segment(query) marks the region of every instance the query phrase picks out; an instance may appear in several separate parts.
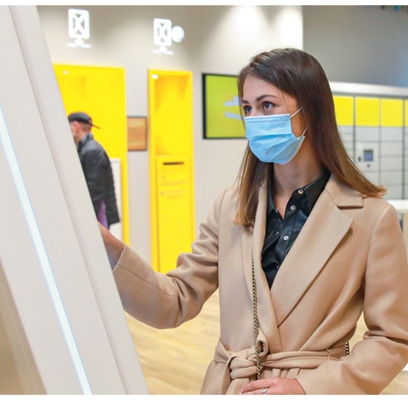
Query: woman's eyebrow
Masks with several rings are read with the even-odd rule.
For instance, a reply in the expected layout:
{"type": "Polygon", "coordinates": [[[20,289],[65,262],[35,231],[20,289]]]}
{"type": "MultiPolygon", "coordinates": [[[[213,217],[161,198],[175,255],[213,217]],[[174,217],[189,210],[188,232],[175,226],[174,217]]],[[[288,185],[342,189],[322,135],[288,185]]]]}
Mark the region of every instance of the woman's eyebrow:
{"type": "MultiPolygon", "coordinates": [[[[263,94],[265,95],[258,96],[256,99],[257,103],[258,102],[268,97],[278,98],[278,96],[271,94],[263,94]]],[[[249,103],[248,101],[243,98],[241,101],[243,103],[249,103]]]]}
{"type": "Polygon", "coordinates": [[[262,95],[256,98],[257,101],[263,100],[264,98],[271,97],[278,98],[278,96],[271,94],[264,94],[266,95],[262,95]]]}

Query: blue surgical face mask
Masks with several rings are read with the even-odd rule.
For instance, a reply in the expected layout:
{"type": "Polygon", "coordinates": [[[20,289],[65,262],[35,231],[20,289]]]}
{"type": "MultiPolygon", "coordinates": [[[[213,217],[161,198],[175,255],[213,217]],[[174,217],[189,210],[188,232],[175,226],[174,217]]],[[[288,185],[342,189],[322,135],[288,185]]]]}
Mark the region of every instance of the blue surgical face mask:
{"type": "Polygon", "coordinates": [[[291,116],[288,114],[279,114],[263,116],[251,116],[245,117],[246,132],[246,136],[249,142],[250,149],[259,160],[263,162],[270,163],[285,164],[291,161],[295,156],[299,150],[304,138],[307,127],[299,138],[293,134],[290,119],[302,109],[300,108],[291,116]]]}

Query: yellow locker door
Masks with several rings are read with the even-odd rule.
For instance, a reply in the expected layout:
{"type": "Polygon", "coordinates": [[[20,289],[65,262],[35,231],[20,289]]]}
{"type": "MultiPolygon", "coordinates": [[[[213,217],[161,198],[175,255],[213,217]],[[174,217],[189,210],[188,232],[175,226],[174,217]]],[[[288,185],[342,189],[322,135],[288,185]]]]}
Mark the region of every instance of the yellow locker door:
{"type": "Polygon", "coordinates": [[[354,98],[351,96],[346,96],[334,95],[333,98],[335,106],[336,118],[338,126],[354,126],[354,98]]]}
{"type": "Polygon", "coordinates": [[[160,269],[162,271],[173,269],[178,255],[182,251],[189,251],[192,238],[191,225],[191,203],[192,201],[190,187],[190,169],[188,157],[183,157],[171,155],[158,155],[157,160],[157,215],[159,224],[158,229],[158,242],[160,269]]]}

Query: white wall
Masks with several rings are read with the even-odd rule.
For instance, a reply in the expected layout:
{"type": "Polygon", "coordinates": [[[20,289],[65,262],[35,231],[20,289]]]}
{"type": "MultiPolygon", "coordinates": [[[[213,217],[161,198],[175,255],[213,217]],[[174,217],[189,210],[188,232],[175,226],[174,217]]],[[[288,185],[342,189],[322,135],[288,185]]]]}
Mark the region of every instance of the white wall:
{"type": "Polygon", "coordinates": [[[408,7],[403,5],[398,12],[391,5],[382,10],[380,6],[303,6],[304,28],[304,50],[314,55],[321,63],[330,81],[347,82],[404,87],[408,87],[408,7]]]}
{"type": "MultiPolygon", "coordinates": [[[[123,67],[126,71],[127,115],[148,115],[147,69],[188,70],[193,72],[194,109],[196,225],[203,219],[217,194],[225,187],[234,183],[246,143],[246,139],[212,140],[203,140],[201,73],[236,74],[257,52],[278,47],[291,47],[303,48],[303,22],[301,6],[91,6],[77,7],[90,11],[91,38],[86,41],[93,46],[89,49],[73,48],[66,45],[73,40],[68,37],[68,6],[38,6],[39,13],[52,61],[58,63],[123,67]],[[152,51],[158,47],[153,45],[153,21],[154,17],[171,19],[174,26],[179,25],[185,30],[185,39],[180,43],[174,43],[171,48],[173,55],[156,54],[152,51]]],[[[131,244],[146,260],[151,258],[150,239],[148,161],[148,152],[129,152],[129,178],[130,228],[131,244]]]]}

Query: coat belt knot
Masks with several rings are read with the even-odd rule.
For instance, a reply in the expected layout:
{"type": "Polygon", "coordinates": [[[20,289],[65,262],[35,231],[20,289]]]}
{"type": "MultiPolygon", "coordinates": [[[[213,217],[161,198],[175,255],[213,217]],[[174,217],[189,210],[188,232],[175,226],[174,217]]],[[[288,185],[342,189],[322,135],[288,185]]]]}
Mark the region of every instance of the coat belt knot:
{"type": "MultiPolygon", "coordinates": [[[[328,350],[314,351],[290,351],[268,354],[268,347],[266,342],[261,341],[260,346],[261,349],[259,355],[261,368],[272,370],[271,376],[282,376],[281,370],[293,370],[297,371],[293,375],[297,375],[300,369],[311,369],[316,368],[330,357],[330,359],[338,359],[344,355],[344,346],[332,348],[329,354],[328,350]]],[[[244,379],[248,382],[254,379],[256,374],[256,357],[254,347],[236,352],[228,351],[220,340],[216,347],[214,361],[225,364],[224,369],[224,380],[225,392],[228,394],[231,388],[231,382],[244,379]]]]}

